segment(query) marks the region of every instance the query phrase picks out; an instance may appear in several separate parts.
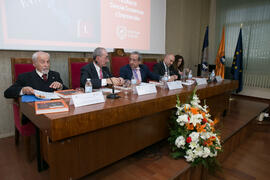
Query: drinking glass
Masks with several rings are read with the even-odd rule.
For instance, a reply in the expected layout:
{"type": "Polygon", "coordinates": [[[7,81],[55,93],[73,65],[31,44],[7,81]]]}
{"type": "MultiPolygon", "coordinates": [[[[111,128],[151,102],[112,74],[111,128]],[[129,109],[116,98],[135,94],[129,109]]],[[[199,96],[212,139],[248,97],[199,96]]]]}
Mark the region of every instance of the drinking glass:
{"type": "Polygon", "coordinates": [[[127,79],[125,79],[123,85],[123,89],[125,96],[127,96],[129,89],[131,85],[131,81],[127,79]]]}

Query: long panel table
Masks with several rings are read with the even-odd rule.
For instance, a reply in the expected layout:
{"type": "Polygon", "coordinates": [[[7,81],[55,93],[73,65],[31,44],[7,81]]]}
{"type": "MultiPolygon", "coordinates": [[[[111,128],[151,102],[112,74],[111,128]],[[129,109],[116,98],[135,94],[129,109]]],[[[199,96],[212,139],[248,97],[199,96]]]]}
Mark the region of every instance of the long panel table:
{"type": "MultiPolygon", "coordinates": [[[[176,95],[179,95],[181,102],[185,102],[190,96],[195,86],[184,86],[183,89],[169,91],[169,90],[161,88],[157,88],[157,93],[140,96],[131,93],[126,96],[122,93],[118,94],[122,97],[116,100],[108,99],[103,103],[76,108],[70,106],[69,112],[40,115],[35,115],[34,103],[20,103],[22,113],[26,115],[38,128],[40,136],[40,148],[41,157],[49,164],[50,179],[77,179],[116,161],[142,149],[163,139],[168,137],[169,133],[168,128],[168,120],[176,103],[176,95]]],[[[224,80],[223,82],[197,86],[197,93],[201,101],[205,99],[210,108],[210,112],[212,116],[218,116],[225,112],[228,106],[229,97],[232,90],[236,89],[238,85],[237,81],[224,80]]]]}

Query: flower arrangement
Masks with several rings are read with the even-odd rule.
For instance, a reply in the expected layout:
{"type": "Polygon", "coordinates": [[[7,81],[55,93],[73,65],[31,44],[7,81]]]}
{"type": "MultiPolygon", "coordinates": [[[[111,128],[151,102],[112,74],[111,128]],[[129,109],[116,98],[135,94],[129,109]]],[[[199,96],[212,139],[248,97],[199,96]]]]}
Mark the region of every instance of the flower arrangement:
{"type": "Polygon", "coordinates": [[[182,157],[183,157],[193,166],[201,164],[208,169],[215,171],[215,169],[219,167],[219,164],[215,157],[216,157],[218,152],[221,151],[221,147],[220,138],[215,130],[215,124],[219,121],[210,119],[209,109],[207,105],[201,106],[200,101],[196,93],[196,88],[191,96],[190,101],[185,104],[180,104],[179,96],[177,98],[176,111],[173,115],[170,122],[170,135],[169,140],[171,147],[172,151],[171,156],[176,159],[182,157]]]}

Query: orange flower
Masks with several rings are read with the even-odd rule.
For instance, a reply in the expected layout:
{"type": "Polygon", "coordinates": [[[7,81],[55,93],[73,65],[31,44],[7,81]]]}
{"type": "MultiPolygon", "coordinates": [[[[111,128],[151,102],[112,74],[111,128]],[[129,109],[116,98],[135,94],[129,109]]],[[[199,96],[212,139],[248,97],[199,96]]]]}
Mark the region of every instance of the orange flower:
{"type": "Polygon", "coordinates": [[[193,114],[195,114],[193,115],[198,114],[198,108],[194,108],[192,107],[190,108],[192,113],[193,114]]]}
{"type": "Polygon", "coordinates": [[[193,124],[191,123],[187,123],[186,126],[188,130],[193,130],[194,128],[193,124]]]}
{"type": "Polygon", "coordinates": [[[206,139],[208,140],[204,141],[204,145],[209,147],[210,146],[214,145],[213,144],[213,143],[210,139],[206,139]]]}
{"type": "Polygon", "coordinates": [[[205,128],[206,124],[203,125],[197,124],[196,125],[197,132],[206,132],[205,128]]]}
{"type": "Polygon", "coordinates": [[[221,150],[221,148],[217,146],[216,145],[215,149],[221,150]]]}

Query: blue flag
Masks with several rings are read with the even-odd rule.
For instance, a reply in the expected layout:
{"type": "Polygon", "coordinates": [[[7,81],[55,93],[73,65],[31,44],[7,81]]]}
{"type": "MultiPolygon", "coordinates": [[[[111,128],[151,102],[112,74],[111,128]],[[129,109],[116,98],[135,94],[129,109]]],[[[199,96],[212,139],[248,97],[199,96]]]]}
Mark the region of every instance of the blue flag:
{"type": "Polygon", "coordinates": [[[204,38],[203,46],[202,51],[202,56],[201,60],[202,68],[203,71],[207,71],[208,69],[208,44],[209,46],[208,37],[208,26],[207,26],[204,38]]]}
{"type": "Polygon", "coordinates": [[[243,78],[243,53],[242,36],[242,29],[240,28],[239,36],[238,39],[236,49],[235,51],[233,60],[231,70],[232,75],[234,80],[238,80],[239,81],[239,85],[237,90],[236,91],[237,93],[241,91],[243,87],[242,76],[243,78]]]}

